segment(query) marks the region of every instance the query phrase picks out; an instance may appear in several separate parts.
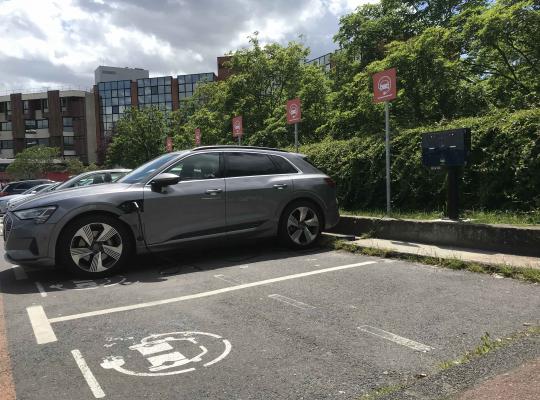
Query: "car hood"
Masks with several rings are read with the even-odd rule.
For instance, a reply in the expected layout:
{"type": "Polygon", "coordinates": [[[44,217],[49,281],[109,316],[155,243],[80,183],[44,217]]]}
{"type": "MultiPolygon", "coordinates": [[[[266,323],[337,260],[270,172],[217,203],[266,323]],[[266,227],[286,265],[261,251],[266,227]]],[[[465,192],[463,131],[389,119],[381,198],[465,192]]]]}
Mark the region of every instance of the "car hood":
{"type": "Polygon", "coordinates": [[[0,197],[0,202],[7,202],[11,200],[18,199],[22,197],[26,197],[28,195],[16,194],[15,195],[11,195],[0,197]]]}
{"type": "Polygon", "coordinates": [[[124,192],[134,185],[130,184],[120,183],[112,183],[110,184],[91,185],[85,187],[71,188],[48,192],[43,194],[39,194],[33,195],[28,198],[22,199],[14,204],[12,203],[9,207],[10,211],[32,208],[58,204],[67,200],[79,199],[84,202],[86,199],[90,202],[101,199],[106,199],[106,195],[114,193],[124,192]]]}

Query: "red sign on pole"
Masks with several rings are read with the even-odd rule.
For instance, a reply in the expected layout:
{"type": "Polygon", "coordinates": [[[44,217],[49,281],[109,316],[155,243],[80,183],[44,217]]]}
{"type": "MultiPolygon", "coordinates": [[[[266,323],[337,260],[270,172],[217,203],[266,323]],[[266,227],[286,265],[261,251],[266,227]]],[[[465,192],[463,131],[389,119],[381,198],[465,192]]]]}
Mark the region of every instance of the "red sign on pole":
{"type": "Polygon", "coordinates": [[[242,116],[237,116],[232,119],[233,137],[241,137],[243,134],[243,125],[242,116]]]}
{"type": "Polygon", "coordinates": [[[373,75],[373,85],[374,97],[373,101],[376,103],[388,101],[395,99],[397,95],[396,80],[396,71],[395,67],[385,71],[379,72],[373,75]]]}
{"type": "Polygon", "coordinates": [[[166,150],[167,152],[171,152],[173,150],[173,146],[172,137],[168,136],[166,139],[166,150]]]}
{"type": "Polygon", "coordinates": [[[196,128],[195,131],[195,144],[196,146],[200,146],[201,144],[201,132],[200,128],[196,128]]]}
{"type": "Polygon", "coordinates": [[[288,100],[287,103],[287,123],[289,124],[293,124],[297,123],[301,121],[301,103],[299,98],[294,98],[296,99],[288,100]]]}

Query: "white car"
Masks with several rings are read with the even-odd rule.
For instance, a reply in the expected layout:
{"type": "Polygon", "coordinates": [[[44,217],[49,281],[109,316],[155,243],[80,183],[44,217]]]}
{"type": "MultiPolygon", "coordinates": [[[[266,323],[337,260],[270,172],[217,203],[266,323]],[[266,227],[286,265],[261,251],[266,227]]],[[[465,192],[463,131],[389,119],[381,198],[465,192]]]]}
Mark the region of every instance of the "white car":
{"type": "Polygon", "coordinates": [[[29,195],[32,195],[43,191],[53,186],[59,185],[59,183],[46,183],[48,184],[43,184],[35,186],[23,192],[24,193],[0,197],[0,214],[4,215],[8,207],[8,203],[12,200],[20,199],[29,195]]]}

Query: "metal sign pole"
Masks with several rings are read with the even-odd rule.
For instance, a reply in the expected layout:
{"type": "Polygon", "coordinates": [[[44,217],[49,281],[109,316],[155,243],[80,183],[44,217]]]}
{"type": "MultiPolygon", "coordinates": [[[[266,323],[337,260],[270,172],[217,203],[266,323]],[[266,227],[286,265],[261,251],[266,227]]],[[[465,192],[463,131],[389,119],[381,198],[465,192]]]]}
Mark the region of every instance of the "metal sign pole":
{"type": "Polygon", "coordinates": [[[241,146],[241,137],[243,136],[239,135],[238,138],[238,145],[241,146]]]}
{"type": "Polygon", "coordinates": [[[298,123],[295,123],[294,126],[295,144],[295,152],[298,153],[298,123]]]}
{"type": "Polygon", "coordinates": [[[385,100],[385,136],[386,158],[386,202],[387,216],[390,216],[391,212],[391,193],[390,170],[390,139],[389,116],[389,102],[385,100]]]}

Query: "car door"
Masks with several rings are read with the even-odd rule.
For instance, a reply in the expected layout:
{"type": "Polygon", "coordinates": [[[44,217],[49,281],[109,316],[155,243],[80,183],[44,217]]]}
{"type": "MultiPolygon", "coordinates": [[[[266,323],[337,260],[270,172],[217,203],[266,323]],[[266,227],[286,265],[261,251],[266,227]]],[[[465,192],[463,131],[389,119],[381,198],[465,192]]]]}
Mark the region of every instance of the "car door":
{"type": "Polygon", "coordinates": [[[280,211],[291,197],[293,189],[291,176],[287,174],[281,174],[277,167],[268,154],[263,153],[234,151],[225,153],[227,201],[227,224],[229,231],[259,228],[263,229],[272,226],[278,221],[280,211]]]}
{"type": "Polygon", "coordinates": [[[150,185],[146,185],[144,192],[144,223],[146,239],[150,245],[163,244],[173,241],[189,240],[198,237],[219,235],[226,231],[225,184],[223,176],[222,157],[219,152],[208,152],[188,155],[163,172],[176,174],[181,178],[179,183],[163,188],[161,192],[153,191],[150,185]]]}

